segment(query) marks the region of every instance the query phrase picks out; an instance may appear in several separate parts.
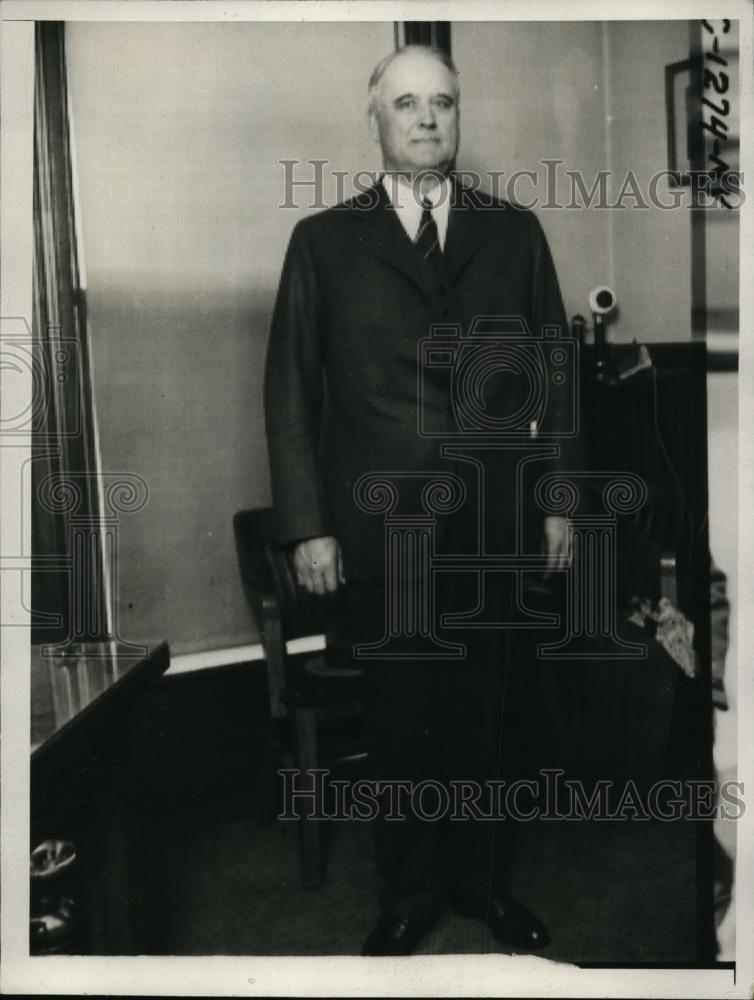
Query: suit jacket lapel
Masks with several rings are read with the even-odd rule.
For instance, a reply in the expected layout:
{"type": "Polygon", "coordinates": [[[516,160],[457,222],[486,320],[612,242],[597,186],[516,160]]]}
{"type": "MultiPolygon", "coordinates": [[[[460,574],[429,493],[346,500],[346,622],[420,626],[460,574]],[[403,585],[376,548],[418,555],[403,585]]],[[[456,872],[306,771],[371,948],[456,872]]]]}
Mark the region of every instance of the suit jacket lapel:
{"type": "Polygon", "coordinates": [[[483,233],[481,225],[481,213],[483,209],[472,191],[464,188],[453,177],[452,182],[451,206],[444,250],[444,259],[446,278],[451,288],[460,273],[479,249],[483,239],[483,233]]]}
{"type": "Polygon", "coordinates": [[[393,207],[382,183],[378,181],[367,191],[352,200],[351,209],[355,221],[354,232],[355,239],[368,251],[404,273],[427,295],[431,294],[431,275],[405,231],[393,207]]]}
{"type": "MultiPolygon", "coordinates": [[[[364,193],[355,197],[351,203],[351,210],[355,221],[354,236],[364,248],[404,273],[431,299],[436,293],[435,279],[428,263],[421,260],[398,218],[382,183],[378,181],[364,193]]],[[[483,209],[472,191],[465,189],[453,178],[451,202],[443,263],[448,287],[452,287],[460,273],[476,253],[483,241],[483,232],[480,222],[483,209]]]]}

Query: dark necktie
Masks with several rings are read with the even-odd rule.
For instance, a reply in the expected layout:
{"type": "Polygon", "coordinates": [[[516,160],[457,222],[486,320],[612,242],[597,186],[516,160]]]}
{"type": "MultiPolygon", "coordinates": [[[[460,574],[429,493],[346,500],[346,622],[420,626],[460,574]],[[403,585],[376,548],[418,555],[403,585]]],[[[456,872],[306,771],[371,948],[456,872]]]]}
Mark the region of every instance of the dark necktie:
{"type": "Polygon", "coordinates": [[[442,253],[437,226],[431,211],[431,202],[427,199],[422,199],[423,211],[419,228],[415,240],[415,244],[420,252],[428,261],[435,271],[439,273],[442,260],[442,253]]]}

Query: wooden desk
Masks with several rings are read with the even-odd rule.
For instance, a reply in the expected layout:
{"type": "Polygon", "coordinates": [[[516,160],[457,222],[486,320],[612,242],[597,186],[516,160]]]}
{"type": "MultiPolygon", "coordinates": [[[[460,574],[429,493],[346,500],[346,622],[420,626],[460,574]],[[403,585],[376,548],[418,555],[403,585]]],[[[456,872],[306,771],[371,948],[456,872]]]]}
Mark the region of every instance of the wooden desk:
{"type": "MultiPolygon", "coordinates": [[[[713,728],[710,629],[710,559],[708,513],[707,407],[706,389],[707,369],[706,344],[699,342],[647,343],[653,367],[614,384],[593,380],[593,348],[582,348],[582,417],[590,469],[631,471],[639,474],[655,490],[656,516],[647,526],[648,535],[664,550],[671,551],[677,563],[678,606],[694,624],[694,644],[699,674],[688,687],[689,699],[679,720],[682,738],[692,749],[689,778],[710,782],[714,776],[712,756],[713,728]]],[[[711,822],[698,822],[698,952],[700,961],[714,961],[715,947],[712,895],[713,838],[711,822]]],[[[608,368],[616,363],[628,345],[608,347],[608,368]]],[[[641,721],[637,719],[637,731],[641,733],[641,721]]]]}
{"type": "MultiPolygon", "coordinates": [[[[143,659],[112,657],[104,646],[88,646],[80,651],[79,665],[91,679],[99,678],[99,683],[88,684],[89,699],[83,698],[74,716],[60,726],[52,713],[37,717],[33,729],[34,745],[31,756],[31,850],[45,839],[73,840],[77,854],[76,893],[82,921],[81,953],[99,955],[136,954],[140,951],[142,924],[140,911],[139,870],[140,824],[132,806],[133,788],[129,751],[133,712],[149,686],[167,670],[170,660],[168,643],[163,643],[143,659]]],[[[51,665],[50,670],[71,668],[51,665]]]]}

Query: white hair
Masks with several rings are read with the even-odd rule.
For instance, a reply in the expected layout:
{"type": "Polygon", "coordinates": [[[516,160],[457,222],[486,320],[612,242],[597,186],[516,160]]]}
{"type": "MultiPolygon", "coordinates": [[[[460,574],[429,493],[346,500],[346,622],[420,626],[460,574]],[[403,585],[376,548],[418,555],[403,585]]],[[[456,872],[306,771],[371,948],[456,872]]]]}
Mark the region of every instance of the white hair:
{"type": "Polygon", "coordinates": [[[458,72],[450,56],[442,50],[433,46],[418,44],[411,44],[393,51],[383,58],[377,65],[370,76],[368,84],[369,98],[369,110],[373,109],[378,89],[385,72],[394,60],[403,55],[419,52],[437,60],[451,72],[455,79],[457,93],[459,89],[458,80],[458,72]]]}

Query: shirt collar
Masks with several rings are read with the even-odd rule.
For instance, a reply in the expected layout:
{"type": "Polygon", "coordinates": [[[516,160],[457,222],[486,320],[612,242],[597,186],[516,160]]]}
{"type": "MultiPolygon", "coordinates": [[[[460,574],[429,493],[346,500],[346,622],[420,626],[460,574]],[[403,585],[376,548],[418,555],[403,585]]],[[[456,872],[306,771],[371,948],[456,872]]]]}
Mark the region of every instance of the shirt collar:
{"type": "MultiPolygon", "coordinates": [[[[398,174],[382,174],[381,182],[409,238],[414,241],[419,229],[423,208],[412,186],[411,181],[398,174]]],[[[451,192],[448,178],[444,178],[426,192],[425,198],[432,204],[432,214],[438,229],[439,244],[443,250],[447,231],[451,192]]]]}

